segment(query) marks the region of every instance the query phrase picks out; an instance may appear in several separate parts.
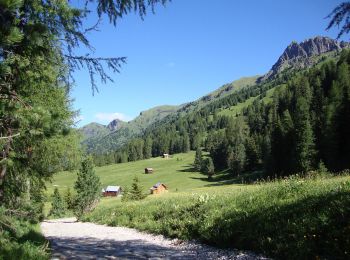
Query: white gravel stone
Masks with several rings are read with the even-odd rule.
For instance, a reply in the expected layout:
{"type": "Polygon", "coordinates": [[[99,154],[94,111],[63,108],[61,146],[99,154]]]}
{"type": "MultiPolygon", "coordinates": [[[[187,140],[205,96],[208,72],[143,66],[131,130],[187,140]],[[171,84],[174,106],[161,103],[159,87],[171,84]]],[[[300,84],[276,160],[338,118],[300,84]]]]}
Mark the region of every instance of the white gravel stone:
{"type": "Polygon", "coordinates": [[[48,220],[41,223],[41,228],[44,235],[50,242],[52,253],[52,259],[222,259],[238,259],[242,260],[259,259],[268,259],[249,252],[244,252],[237,250],[227,250],[219,249],[191,241],[186,242],[176,239],[168,239],[160,235],[153,235],[138,231],[134,229],[123,227],[110,227],[103,225],[99,225],[92,223],[87,223],[77,222],[75,218],[64,218],[66,219],[48,220]]]}

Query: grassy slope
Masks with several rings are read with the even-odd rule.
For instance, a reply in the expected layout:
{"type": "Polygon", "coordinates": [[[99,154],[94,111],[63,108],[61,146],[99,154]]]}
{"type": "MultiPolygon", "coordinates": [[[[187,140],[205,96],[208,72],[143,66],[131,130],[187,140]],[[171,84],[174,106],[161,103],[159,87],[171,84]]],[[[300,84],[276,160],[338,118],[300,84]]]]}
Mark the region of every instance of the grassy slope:
{"type": "MultiPolygon", "coordinates": [[[[215,181],[208,183],[206,176],[193,170],[192,165],[194,158],[194,152],[183,154],[175,154],[172,158],[166,159],[159,157],[141,161],[110,165],[101,167],[96,167],[96,172],[100,178],[103,185],[103,187],[109,185],[116,185],[124,187],[130,185],[134,176],[138,176],[140,182],[143,187],[145,192],[148,192],[149,188],[158,182],[162,182],[168,185],[170,192],[179,191],[186,191],[205,186],[215,184],[215,181]],[[144,168],[151,167],[155,170],[153,174],[144,174],[144,168]]],[[[76,174],[73,172],[63,172],[56,175],[51,183],[48,184],[48,193],[52,195],[53,191],[54,185],[58,185],[59,190],[63,192],[69,187],[73,188],[74,182],[76,178],[76,174]]]]}
{"type": "Polygon", "coordinates": [[[295,177],[274,182],[242,186],[232,185],[198,189],[191,192],[184,192],[169,194],[162,196],[149,196],[146,200],[138,202],[122,202],[118,200],[104,200],[93,213],[86,216],[85,220],[101,223],[113,226],[127,226],[154,233],[184,239],[197,239],[212,245],[250,250],[281,259],[345,259],[349,257],[350,239],[349,235],[350,229],[350,176],[346,175],[337,177],[328,176],[304,179],[295,177]]]}
{"type": "Polygon", "coordinates": [[[245,77],[241,78],[230,83],[226,84],[195,101],[191,102],[181,105],[181,109],[179,109],[179,113],[182,115],[186,115],[186,114],[199,109],[211,103],[227,96],[245,87],[251,86],[255,85],[257,80],[260,76],[256,75],[258,76],[245,77]]]}
{"type": "MultiPolygon", "coordinates": [[[[242,110],[252,104],[254,101],[255,100],[259,98],[259,96],[255,96],[257,97],[252,97],[248,99],[244,102],[240,103],[235,106],[232,106],[221,110],[218,114],[218,115],[227,116],[235,116],[236,114],[240,114],[242,110]]],[[[275,90],[282,86],[278,86],[276,87],[271,89],[266,92],[266,96],[262,99],[263,102],[268,103],[272,101],[272,97],[275,90]]]]}

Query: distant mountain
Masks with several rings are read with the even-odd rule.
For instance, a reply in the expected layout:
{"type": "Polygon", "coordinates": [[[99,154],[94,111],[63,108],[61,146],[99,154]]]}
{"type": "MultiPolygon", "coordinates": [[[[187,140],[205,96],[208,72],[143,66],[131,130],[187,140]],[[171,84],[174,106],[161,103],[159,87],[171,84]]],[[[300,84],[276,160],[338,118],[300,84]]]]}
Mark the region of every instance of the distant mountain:
{"type": "MultiPolygon", "coordinates": [[[[123,122],[119,120],[113,120],[107,127],[97,124],[92,123],[92,130],[86,131],[86,129],[81,131],[87,135],[83,142],[88,152],[97,154],[108,153],[116,150],[125,144],[132,138],[141,135],[148,127],[155,128],[160,124],[164,123],[163,119],[172,120],[175,118],[186,116],[209,105],[220,107],[230,106],[222,104],[229,104],[228,99],[245,88],[256,89],[252,92],[260,93],[261,88],[271,88],[270,83],[273,79],[285,72],[303,69],[310,67],[329,57],[335,57],[342,49],[350,46],[349,43],[337,41],[327,37],[316,37],[304,41],[300,43],[293,42],[288,46],[268,73],[263,76],[259,76],[245,77],[224,85],[212,92],[202,97],[195,101],[183,104],[179,106],[160,106],[141,112],[139,116],[130,122],[123,122]]],[[[236,101],[243,100],[245,96],[242,96],[236,101]]]]}
{"type": "Polygon", "coordinates": [[[81,131],[89,133],[88,137],[84,138],[83,144],[86,148],[88,152],[93,153],[104,153],[116,150],[127,142],[131,138],[136,136],[140,134],[150,125],[162,119],[168,115],[178,110],[179,106],[164,105],[152,108],[148,110],[141,112],[139,116],[132,120],[128,122],[124,122],[117,119],[110,122],[107,126],[103,126],[105,128],[99,127],[99,131],[95,131],[96,135],[92,135],[93,131],[86,131],[86,129],[89,129],[91,124],[95,129],[95,125],[102,126],[96,123],[92,123],[88,125],[81,128],[81,131]]]}
{"type": "Polygon", "coordinates": [[[109,131],[113,132],[119,129],[126,124],[127,124],[127,123],[119,119],[115,119],[111,121],[107,126],[107,127],[109,130],[109,131]]]}
{"type": "Polygon", "coordinates": [[[224,85],[210,93],[206,95],[195,101],[191,102],[181,105],[181,107],[178,111],[187,113],[205,106],[214,101],[216,101],[229,95],[236,91],[237,91],[245,87],[248,87],[256,84],[258,79],[262,76],[257,75],[256,76],[248,77],[243,77],[230,83],[224,85]]]}
{"type": "Polygon", "coordinates": [[[110,133],[110,130],[104,125],[98,123],[92,122],[80,128],[79,130],[83,137],[83,141],[87,140],[87,139],[96,137],[97,136],[104,136],[110,133]]]}
{"type": "Polygon", "coordinates": [[[344,48],[350,47],[350,44],[346,42],[339,42],[333,39],[326,37],[317,36],[313,38],[308,39],[300,43],[293,41],[284,51],[277,61],[272,67],[270,71],[257,81],[260,81],[273,78],[274,76],[283,71],[289,69],[302,69],[310,67],[318,62],[322,58],[322,54],[330,54],[336,52],[338,52],[344,48]]]}

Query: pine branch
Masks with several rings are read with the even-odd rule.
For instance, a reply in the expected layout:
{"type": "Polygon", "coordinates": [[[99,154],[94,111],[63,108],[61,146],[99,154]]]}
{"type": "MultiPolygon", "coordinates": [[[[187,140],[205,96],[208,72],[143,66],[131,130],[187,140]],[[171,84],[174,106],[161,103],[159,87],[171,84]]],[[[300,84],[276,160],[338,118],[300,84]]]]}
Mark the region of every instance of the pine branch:
{"type": "Polygon", "coordinates": [[[20,136],[20,133],[19,133],[12,135],[8,136],[0,137],[0,141],[2,139],[12,139],[14,137],[20,136]]]}
{"type": "Polygon", "coordinates": [[[85,56],[79,56],[65,55],[68,63],[72,71],[75,71],[76,69],[87,68],[90,78],[93,95],[98,90],[95,79],[95,74],[97,73],[103,83],[106,83],[107,81],[114,82],[112,78],[106,73],[104,69],[104,65],[107,65],[108,69],[110,69],[114,72],[120,73],[121,64],[126,63],[126,57],[110,58],[101,58],[103,57],[92,58],[87,55],[85,56]]]}
{"type": "Polygon", "coordinates": [[[328,30],[335,26],[340,27],[343,22],[343,25],[337,37],[338,40],[341,36],[350,32],[350,2],[344,2],[340,4],[325,18],[327,18],[331,19],[326,29],[327,30],[328,30]]]}

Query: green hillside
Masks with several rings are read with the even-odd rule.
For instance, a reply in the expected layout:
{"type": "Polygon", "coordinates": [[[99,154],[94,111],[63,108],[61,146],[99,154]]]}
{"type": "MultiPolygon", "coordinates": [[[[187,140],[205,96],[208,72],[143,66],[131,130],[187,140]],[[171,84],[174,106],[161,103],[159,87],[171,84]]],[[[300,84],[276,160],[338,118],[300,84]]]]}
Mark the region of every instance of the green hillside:
{"type": "Polygon", "coordinates": [[[195,101],[181,105],[180,113],[179,114],[183,116],[189,113],[200,109],[208,105],[213,102],[217,101],[218,102],[219,100],[240,90],[243,88],[252,86],[256,85],[258,79],[261,76],[257,75],[255,76],[247,77],[243,77],[230,83],[224,85],[206,95],[195,101]]]}
{"type": "Polygon", "coordinates": [[[186,115],[189,113],[199,109],[215,101],[217,101],[229,95],[238,91],[243,88],[255,85],[260,75],[241,78],[225,85],[195,101],[177,106],[163,105],[165,106],[158,106],[145,111],[141,112],[139,116],[129,122],[123,124],[121,128],[116,131],[111,132],[104,126],[97,123],[91,123],[79,129],[83,135],[83,145],[87,148],[87,152],[97,154],[104,154],[109,153],[118,149],[132,138],[137,136],[149,126],[157,122],[160,122],[169,115],[186,115]]]}
{"type": "Polygon", "coordinates": [[[265,103],[269,103],[272,101],[272,97],[274,92],[277,88],[283,87],[283,85],[279,85],[281,86],[277,86],[267,91],[266,92],[264,97],[260,99],[261,95],[251,97],[243,102],[240,103],[236,105],[225,108],[219,110],[218,115],[223,116],[235,116],[241,114],[241,113],[243,109],[248,107],[256,100],[258,100],[265,103]]]}
{"type": "Polygon", "coordinates": [[[80,128],[79,131],[82,135],[82,142],[83,142],[88,139],[93,138],[95,138],[107,135],[109,133],[110,133],[109,129],[104,125],[97,123],[93,122],[80,128]]]}
{"type": "MultiPolygon", "coordinates": [[[[150,125],[156,122],[161,120],[168,115],[176,111],[180,106],[176,106],[165,105],[152,108],[148,110],[141,112],[139,116],[132,120],[127,123],[123,122],[122,126],[117,130],[113,132],[107,130],[107,135],[105,130],[97,132],[96,130],[96,135],[89,135],[89,137],[84,139],[83,145],[87,150],[90,153],[102,154],[117,150],[119,148],[132,138],[137,136],[150,125]]],[[[92,123],[94,126],[99,124],[92,123]]],[[[81,128],[82,131],[86,126],[81,128]]]]}
{"type": "MultiPolygon", "coordinates": [[[[183,154],[177,154],[170,158],[166,159],[160,157],[133,162],[112,165],[100,167],[96,167],[96,172],[102,183],[102,187],[109,185],[115,185],[124,187],[130,185],[134,176],[138,177],[145,192],[148,192],[150,187],[159,182],[161,182],[169,186],[169,192],[174,192],[191,191],[196,188],[200,188],[217,185],[224,180],[224,173],[218,175],[209,183],[206,176],[193,170],[194,152],[190,152],[183,154]],[[154,174],[144,174],[144,168],[149,167],[154,169],[154,174]]],[[[76,172],[62,172],[54,176],[53,181],[47,185],[49,194],[53,193],[53,188],[57,186],[60,191],[65,192],[67,187],[73,188],[76,177],[76,172]]]]}

